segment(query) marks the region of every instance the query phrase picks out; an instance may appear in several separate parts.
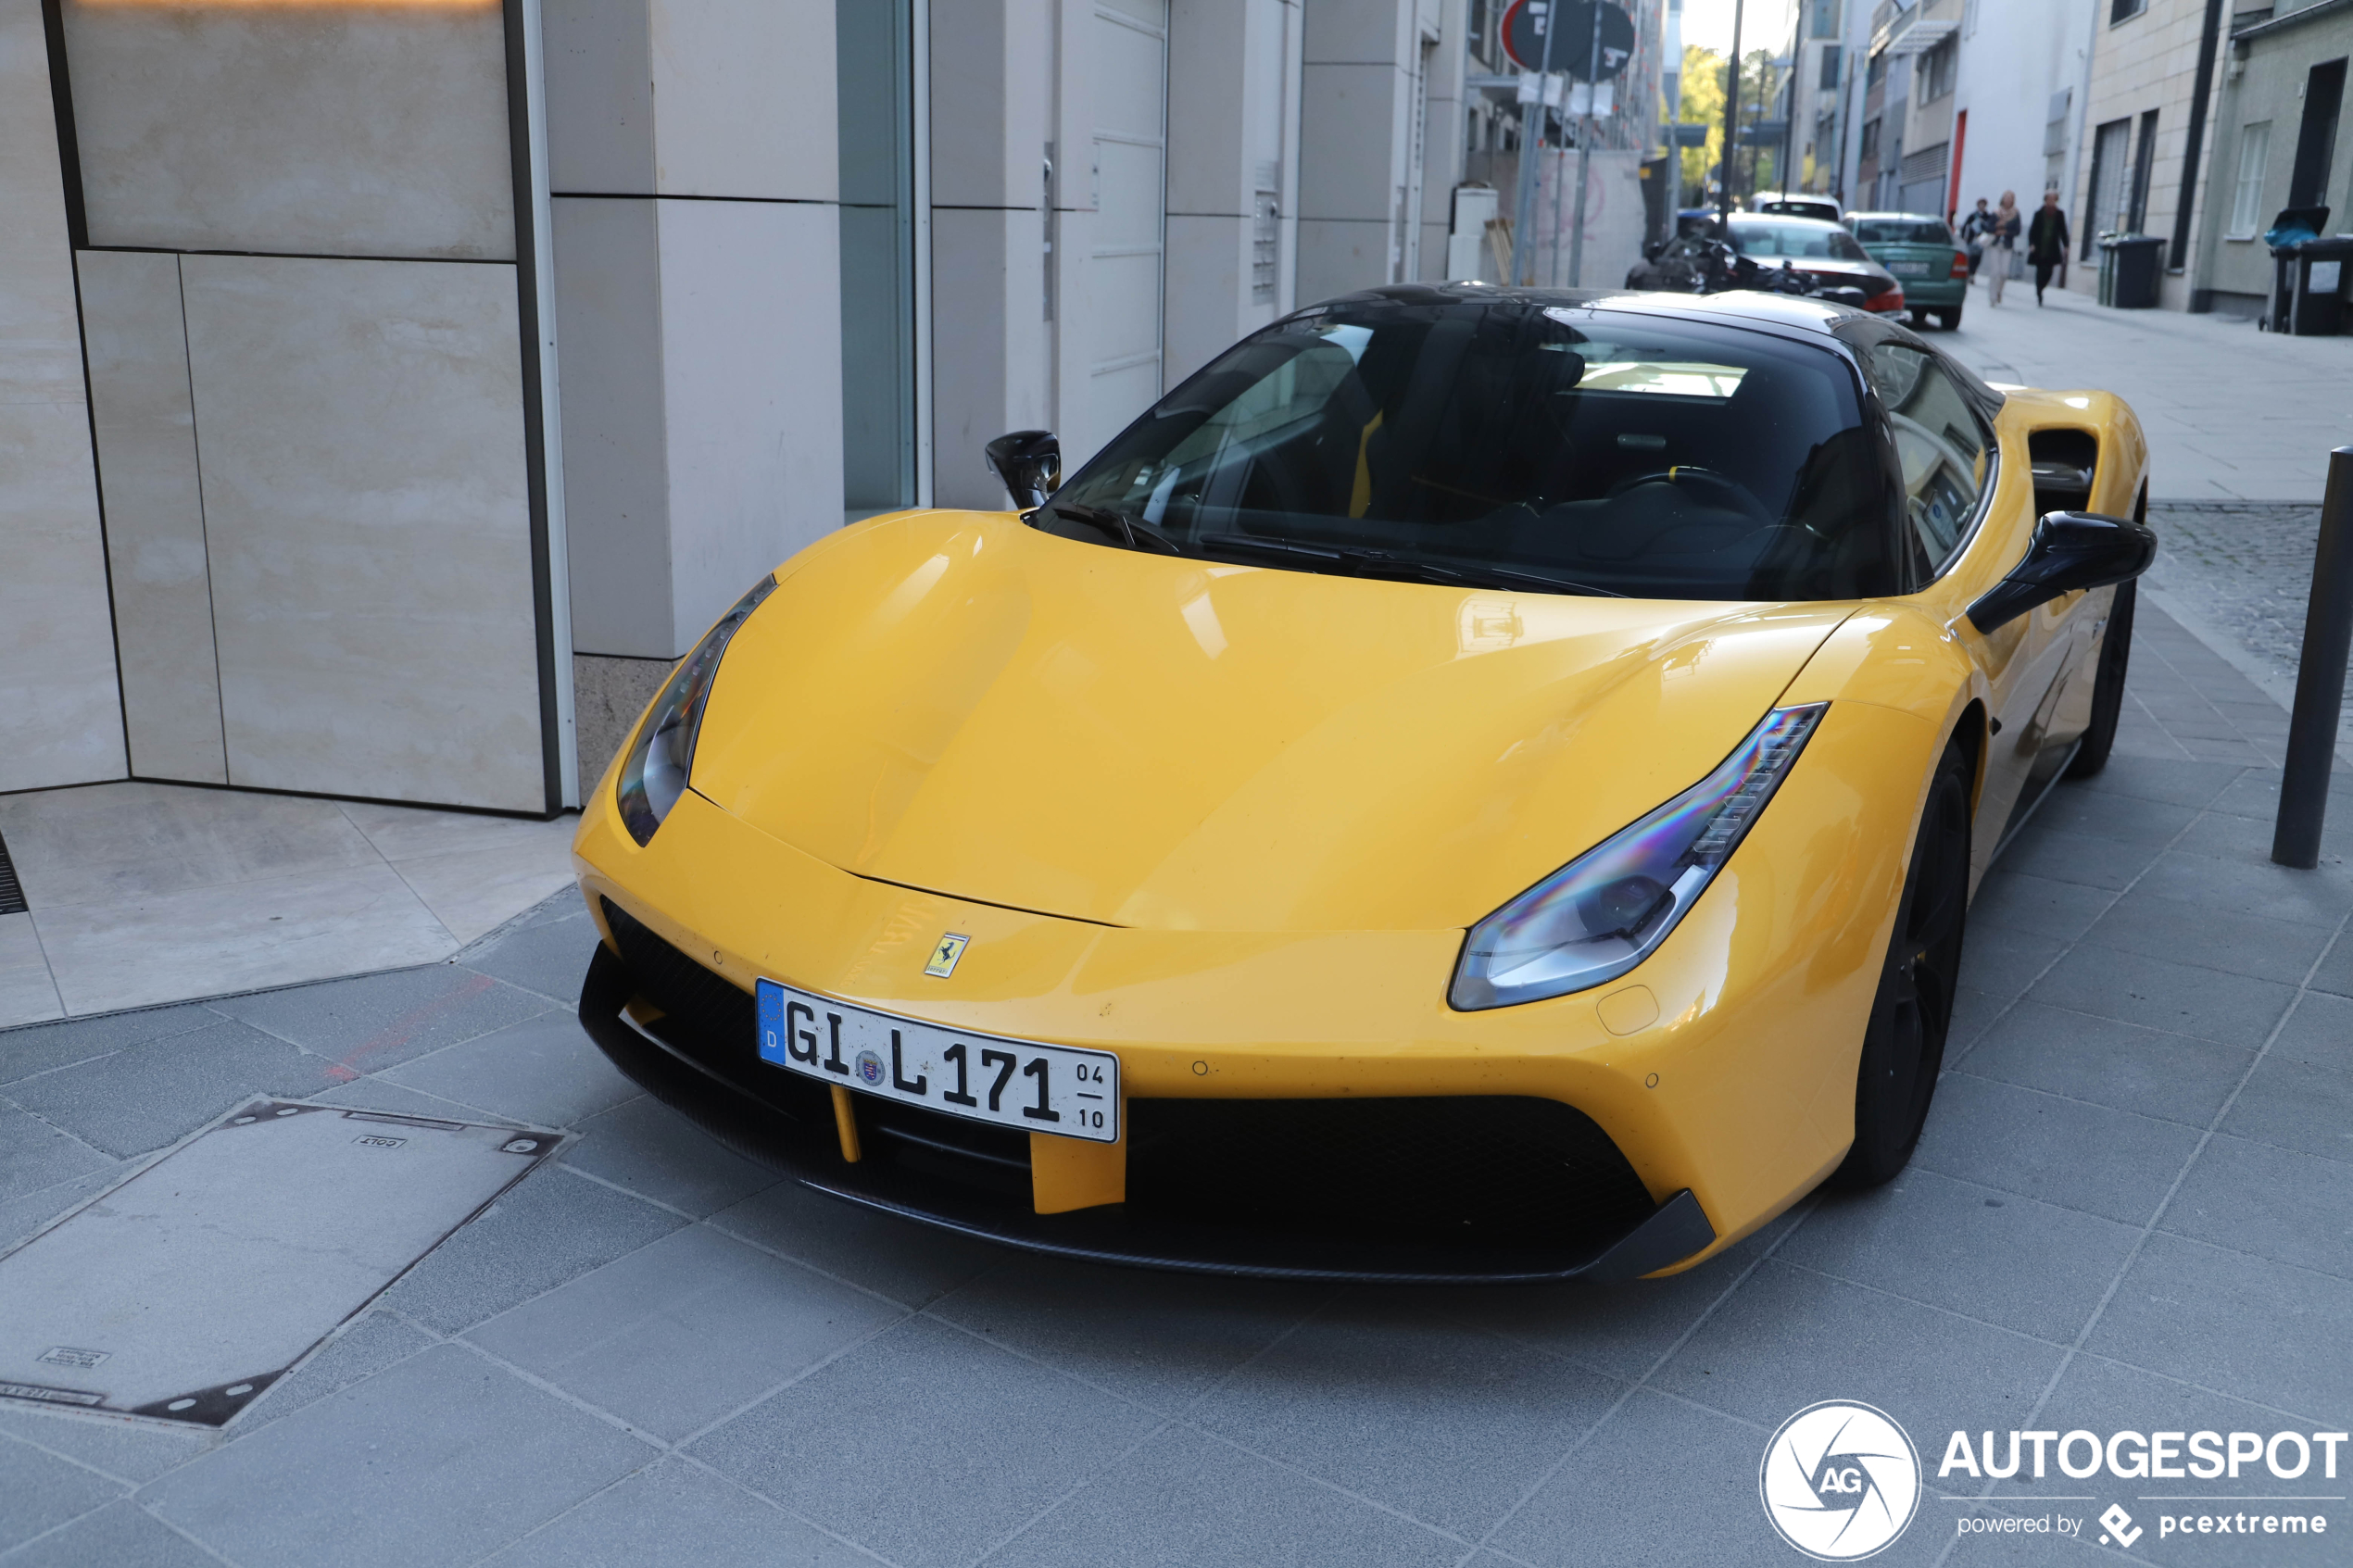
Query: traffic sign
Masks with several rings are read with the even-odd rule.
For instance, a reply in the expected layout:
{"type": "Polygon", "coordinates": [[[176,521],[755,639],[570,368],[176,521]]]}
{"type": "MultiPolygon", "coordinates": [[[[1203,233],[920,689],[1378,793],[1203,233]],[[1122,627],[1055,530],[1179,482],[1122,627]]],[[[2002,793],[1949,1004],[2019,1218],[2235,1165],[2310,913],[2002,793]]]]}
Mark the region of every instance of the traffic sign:
{"type": "Polygon", "coordinates": [[[1562,31],[1553,46],[1550,68],[1592,82],[1612,78],[1623,71],[1635,47],[1636,34],[1631,19],[1622,7],[1604,0],[1515,0],[1503,20],[1502,36],[1505,51],[1523,70],[1545,69],[1545,32],[1556,11],[1562,31]],[[1591,58],[1594,33],[1594,10],[1600,10],[1600,50],[1598,61],[1591,58]]]}

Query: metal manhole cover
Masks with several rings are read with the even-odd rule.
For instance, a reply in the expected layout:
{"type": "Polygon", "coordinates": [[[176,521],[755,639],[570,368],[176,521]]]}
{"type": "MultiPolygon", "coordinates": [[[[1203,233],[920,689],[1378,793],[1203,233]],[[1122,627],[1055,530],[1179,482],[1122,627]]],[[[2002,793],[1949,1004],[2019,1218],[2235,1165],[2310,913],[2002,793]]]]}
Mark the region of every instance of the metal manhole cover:
{"type": "Polygon", "coordinates": [[[0,1397],[216,1425],[231,1419],[321,1338],[556,1148],[560,1135],[265,1099],[245,1108],[0,1260],[0,1397]]]}

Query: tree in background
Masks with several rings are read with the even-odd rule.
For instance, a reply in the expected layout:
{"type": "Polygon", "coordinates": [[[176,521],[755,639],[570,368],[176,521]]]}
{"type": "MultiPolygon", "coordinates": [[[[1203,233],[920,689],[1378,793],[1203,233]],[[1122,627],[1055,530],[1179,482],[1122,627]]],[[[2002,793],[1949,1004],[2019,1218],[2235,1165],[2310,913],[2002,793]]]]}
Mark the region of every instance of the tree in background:
{"type": "Polygon", "coordinates": [[[1680,206],[1691,207],[1706,205],[1720,157],[1724,117],[1724,56],[1697,45],[1684,46],[1680,82],[1680,122],[1706,126],[1705,144],[1680,150],[1680,206]]]}

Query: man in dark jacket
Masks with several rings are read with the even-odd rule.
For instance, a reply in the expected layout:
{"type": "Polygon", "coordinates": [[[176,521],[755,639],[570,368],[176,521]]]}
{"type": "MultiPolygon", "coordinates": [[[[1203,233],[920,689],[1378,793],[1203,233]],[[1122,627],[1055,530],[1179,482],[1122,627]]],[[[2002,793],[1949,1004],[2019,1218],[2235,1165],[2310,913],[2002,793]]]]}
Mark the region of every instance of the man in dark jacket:
{"type": "Polygon", "coordinates": [[[2029,262],[2033,266],[2038,307],[2044,303],[2045,291],[2054,270],[2064,270],[2070,235],[2066,216],[2059,207],[2057,190],[2045,190],[2042,205],[2030,220],[2027,235],[2029,262]]]}

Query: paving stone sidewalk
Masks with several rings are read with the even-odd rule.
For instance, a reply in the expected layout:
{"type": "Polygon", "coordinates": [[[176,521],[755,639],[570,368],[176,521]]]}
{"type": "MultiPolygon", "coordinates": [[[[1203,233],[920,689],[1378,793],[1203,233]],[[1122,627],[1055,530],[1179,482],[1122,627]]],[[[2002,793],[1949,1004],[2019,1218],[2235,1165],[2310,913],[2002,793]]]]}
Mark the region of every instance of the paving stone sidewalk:
{"type": "MultiPolygon", "coordinates": [[[[2353,947],[2344,937],[2353,901],[2353,781],[2342,781],[2323,868],[2294,874],[2266,862],[2284,714],[2160,612],[2144,610],[2119,754],[2101,778],[2059,789],[1987,880],[1970,919],[1967,985],[1928,1135],[1907,1174],[1870,1196],[1818,1195],[1720,1259],[1675,1279],[1604,1289],[1385,1290],[1193,1279],[1039,1261],[914,1228],[812,1196],[724,1152],[610,1070],[568,1011],[594,935],[573,902],[559,897],[448,964],[0,1033],[0,1248],[11,1247],[256,1092],[373,1109],[569,1128],[579,1139],[424,1260],[219,1435],[0,1402],[0,1564],[373,1565],[958,1564],[1459,1565],[1794,1562],[1758,1509],[1756,1466],[1770,1431],[1816,1399],[1865,1399],[1896,1415],[1933,1464],[1950,1430],[2346,1430],[2353,1418],[2353,947]]],[[[2094,1502],[2037,1502],[2086,1483],[1985,1483],[1949,1492],[1934,1480],[1888,1563],[2088,1562],[2096,1544],[1956,1535],[1958,1516],[2148,1510],[2139,1483],[2098,1480],[2094,1502]]],[[[2132,1562],[2341,1563],[2353,1512],[2334,1506],[2332,1536],[2307,1546],[2141,1537],[2132,1562]]]]}

